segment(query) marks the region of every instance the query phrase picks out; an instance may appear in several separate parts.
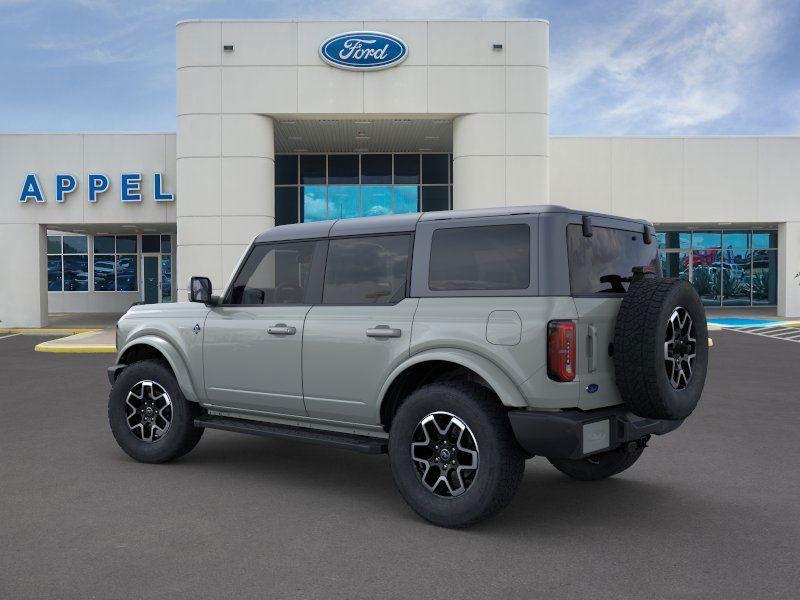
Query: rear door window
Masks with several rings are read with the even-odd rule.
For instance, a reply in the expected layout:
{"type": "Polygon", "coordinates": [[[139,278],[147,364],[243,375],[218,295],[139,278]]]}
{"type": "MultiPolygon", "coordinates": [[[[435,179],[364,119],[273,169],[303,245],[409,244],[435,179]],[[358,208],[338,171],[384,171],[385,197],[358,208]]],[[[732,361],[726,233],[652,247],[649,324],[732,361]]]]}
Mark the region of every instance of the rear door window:
{"type": "Polygon", "coordinates": [[[338,304],[369,305],[392,304],[401,300],[405,295],[411,243],[409,235],[388,235],[350,238],[331,239],[329,245],[323,292],[323,304],[338,304]]]}
{"type": "Polygon", "coordinates": [[[591,237],[584,237],[581,225],[573,224],[567,226],[567,240],[571,291],[573,295],[580,295],[624,293],[628,288],[634,266],[650,267],[660,276],[660,267],[655,239],[649,244],[644,244],[643,233],[631,231],[594,226],[591,237]]]}
{"type": "Polygon", "coordinates": [[[482,290],[526,290],[530,285],[531,272],[530,227],[526,224],[510,224],[436,229],[432,236],[429,272],[429,290],[434,291],[482,290]]]}

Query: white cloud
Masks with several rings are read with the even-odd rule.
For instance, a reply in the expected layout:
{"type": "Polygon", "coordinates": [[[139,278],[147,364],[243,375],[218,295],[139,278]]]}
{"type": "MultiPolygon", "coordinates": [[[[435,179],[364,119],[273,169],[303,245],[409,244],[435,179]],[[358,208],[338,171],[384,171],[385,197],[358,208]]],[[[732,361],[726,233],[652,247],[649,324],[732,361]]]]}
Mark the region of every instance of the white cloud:
{"type": "Polygon", "coordinates": [[[597,117],[618,134],[645,130],[662,133],[683,132],[725,117],[736,111],[748,93],[749,77],[758,64],[776,48],[782,38],[778,34],[782,24],[781,12],[773,0],[709,0],[702,2],[672,0],[653,8],[640,3],[624,20],[615,20],[567,50],[562,56],[554,52],[552,63],[552,90],[554,105],[563,106],[578,96],[585,103],[588,95],[603,100],[597,117]]]}

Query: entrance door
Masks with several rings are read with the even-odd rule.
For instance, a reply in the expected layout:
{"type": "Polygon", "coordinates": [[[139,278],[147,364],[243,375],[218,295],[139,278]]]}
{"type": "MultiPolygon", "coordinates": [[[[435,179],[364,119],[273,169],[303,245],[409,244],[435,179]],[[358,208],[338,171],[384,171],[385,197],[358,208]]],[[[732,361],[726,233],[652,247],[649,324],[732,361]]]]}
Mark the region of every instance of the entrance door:
{"type": "Polygon", "coordinates": [[[151,255],[149,256],[143,256],[143,279],[144,301],[147,304],[160,302],[160,295],[159,290],[161,286],[160,277],[160,255],[151,255]]]}
{"type": "Polygon", "coordinates": [[[145,254],[142,256],[143,300],[146,304],[172,301],[172,254],[145,254]]]}

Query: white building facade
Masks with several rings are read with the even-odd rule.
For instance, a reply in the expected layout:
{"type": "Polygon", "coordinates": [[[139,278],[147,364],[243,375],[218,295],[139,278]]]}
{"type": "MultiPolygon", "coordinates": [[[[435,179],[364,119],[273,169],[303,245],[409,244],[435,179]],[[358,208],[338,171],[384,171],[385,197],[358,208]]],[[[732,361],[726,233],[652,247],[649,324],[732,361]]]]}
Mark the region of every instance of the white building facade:
{"type": "Polygon", "coordinates": [[[86,134],[0,135],[0,242],[7,248],[0,260],[0,327],[44,325],[49,312],[123,312],[131,303],[184,300],[190,275],[209,275],[215,288],[223,286],[250,240],[262,230],[284,223],[427,210],[547,203],[650,219],[661,232],[662,264],[669,275],[691,278],[708,306],[775,307],[779,314],[800,315],[800,290],[792,276],[800,260],[800,138],[548,138],[548,23],[537,20],[507,21],[188,21],[177,25],[177,134],[86,134]]]}

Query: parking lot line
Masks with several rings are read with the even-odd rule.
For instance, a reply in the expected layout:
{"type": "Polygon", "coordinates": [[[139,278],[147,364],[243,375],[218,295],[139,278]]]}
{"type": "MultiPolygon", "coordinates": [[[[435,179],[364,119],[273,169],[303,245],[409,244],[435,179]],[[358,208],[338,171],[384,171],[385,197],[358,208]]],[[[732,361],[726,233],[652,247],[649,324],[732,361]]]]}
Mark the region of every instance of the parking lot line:
{"type": "Polygon", "coordinates": [[[22,334],[18,333],[12,333],[14,334],[4,335],[0,336],[0,340],[7,338],[8,338],[14,337],[22,334]]]}
{"type": "Polygon", "coordinates": [[[794,337],[800,334],[800,332],[795,329],[796,330],[784,331],[773,334],[773,337],[788,338],[794,337]]]}
{"type": "Polygon", "coordinates": [[[748,328],[736,327],[724,327],[725,330],[775,339],[793,342],[800,343],[800,328],[796,327],[789,327],[773,326],[771,327],[748,328]]]}

